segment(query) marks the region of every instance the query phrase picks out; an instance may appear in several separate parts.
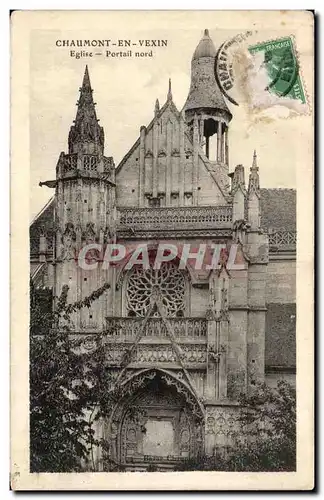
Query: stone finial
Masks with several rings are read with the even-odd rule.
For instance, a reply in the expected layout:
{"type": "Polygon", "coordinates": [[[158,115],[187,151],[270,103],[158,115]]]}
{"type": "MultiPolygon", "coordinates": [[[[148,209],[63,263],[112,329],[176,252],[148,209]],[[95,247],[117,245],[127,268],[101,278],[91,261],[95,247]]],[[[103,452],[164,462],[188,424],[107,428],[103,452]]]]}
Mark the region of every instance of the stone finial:
{"type": "Polygon", "coordinates": [[[250,169],[249,179],[248,194],[248,220],[251,226],[251,230],[259,230],[260,224],[261,209],[260,204],[260,192],[259,169],[257,165],[257,158],[256,151],[254,151],[252,165],[250,169]]]}
{"type": "Polygon", "coordinates": [[[235,167],[235,170],[232,177],[232,191],[234,191],[239,187],[243,188],[244,191],[245,187],[245,177],[244,166],[240,164],[235,167]]]}
{"type": "Polygon", "coordinates": [[[159,101],[160,100],[156,99],[155,106],[155,116],[159,113],[160,109],[159,101]]]}
{"type": "Polygon", "coordinates": [[[86,65],[85,70],[83,81],[82,88],[90,87],[90,89],[91,89],[89,73],[88,69],[88,65],[86,65]]]}
{"type": "Polygon", "coordinates": [[[257,165],[257,157],[256,150],[254,150],[252,165],[250,169],[249,182],[249,184],[248,189],[249,193],[255,192],[258,196],[259,194],[260,189],[259,174],[259,169],[257,165]]]}
{"type": "Polygon", "coordinates": [[[169,84],[167,96],[167,101],[172,101],[172,97],[171,82],[171,78],[169,78],[169,84]]]}
{"type": "Polygon", "coordinates": [[[256,150],[254,150],[253,157],[252,165],[251,170],[252,172],[252,169],[256,169],[258,171],[257,161],[257,157],[256,150]]]}
{"type": "Polygon", "coordinates": [[[245,200],[246,192],[245,188],[244,169],[243,165],[237,165],[234,172],[232,176],[232,187],[231,191],[233,198],[233,210],[232,217],[233,223],[239,220],[244,220],[245,200]]]}

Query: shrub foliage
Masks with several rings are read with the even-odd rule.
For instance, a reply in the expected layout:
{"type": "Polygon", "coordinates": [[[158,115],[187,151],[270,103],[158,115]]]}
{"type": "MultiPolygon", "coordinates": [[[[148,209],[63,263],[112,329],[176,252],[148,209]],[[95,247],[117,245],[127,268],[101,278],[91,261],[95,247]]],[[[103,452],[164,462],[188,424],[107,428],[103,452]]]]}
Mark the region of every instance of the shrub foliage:
{"type": "Polygon", "coordinates": [[[240,395],[239,427],[233,440],[234,444],[228,448],[226,454],[218,452],[216,447],[213,456],[204,456],[197,459],[187,461],[179,465],[178,470],[205,470],[266,472],[279,471],[296,471],[296,392],[294,387],[285,381],[279,380],[275,388],[271,388],[264,384],[257,386],[251,395],[240,395]]]}
{"type": "Polygon", "coordinates": [[[109,285],[103,286],[81,301],[71,304],[67,304],[68,286],[64,287],[54,309],[45,311],[36,291],[31,283],[30,353],[30,472],[61,472],[82,471],[86,466],[88,470],[95,470],[93,451],[94,446],[100,444],[95,438],[94,425],[97,420],[109,413],[114,397],[110,389],[112,385],[109,372],[105,369],[103,335],[96,335],[94,348],[90,352],[85,350],[83,345],[86,338],[72,336],[69,325],[71,314],[82,307],[88,307],[106,291],[109,285]]]}

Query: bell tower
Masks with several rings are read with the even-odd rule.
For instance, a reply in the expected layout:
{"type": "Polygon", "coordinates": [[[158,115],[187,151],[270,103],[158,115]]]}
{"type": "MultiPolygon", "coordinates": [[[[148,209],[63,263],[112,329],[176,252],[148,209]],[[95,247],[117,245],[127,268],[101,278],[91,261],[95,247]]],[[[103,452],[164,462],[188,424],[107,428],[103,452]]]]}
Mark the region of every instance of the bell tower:
{"type": "Polygon", "coordinates": [[[69,154],[79,153],[82,154],[103,155],[104,151],[104,130],[100,125],[96,115],[95,104],[93,100],[93,91],[91,87],[88,69],[86,65],[82,86],[80,89],[80,96],[77,105],[78,107],[76,117],[70,130],[68,143],[69,147],[69,154]]]}
{"type": "MultiPolygon", "coordinates": [[[[103,270],[99,263],[96,270],[81,266],[78,260],[81,251],[89,244],[100,244],[102,249],[115,238],[114,224],[115,216],[115,172],[113,158],[104,156],[104,132],[97,118],[88,69],[86,66],[78,102],[76,117],[70,129],[68,140],[68,153],[61,152],[56,168],[55,195],[55,295],[59,296],[64,284],[69,286],[68,302],[73,302],[82,300],[103,285],[110,282],[109,269],[103,270]]],[[[105,295],[92,305],[93,311],[86,308],[74,314],[72,320],[76,331],[101,329],[103,320],[112,305],[105,295]]],[[[100,259],[100,249],[98,253],[86,254],[86,265],[100,259]]]]}
{"type": "Polygon", "coordinates": [[[232,115],[228,108],[220,89],[217,84],[214,73],[214,68],[216,53],[215,47],[209,35],[208,29],[205,29],[204,34],[194,52],[191,63],[191,83],[189,93],[184,108],[186,121],[191,131],[192,138],[197,137],[200,145],[206,156],[211,162],[216,163],[228,171],[229,160],[228,141],[228,125],[232,118],[232,115]]]}

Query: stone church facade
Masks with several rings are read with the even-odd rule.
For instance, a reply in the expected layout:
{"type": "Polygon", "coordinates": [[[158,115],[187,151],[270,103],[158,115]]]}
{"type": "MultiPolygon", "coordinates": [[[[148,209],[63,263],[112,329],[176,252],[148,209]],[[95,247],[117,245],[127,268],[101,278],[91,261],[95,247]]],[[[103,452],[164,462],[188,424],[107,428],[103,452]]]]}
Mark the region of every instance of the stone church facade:
{"type": "Polygon", "coordinates": [[[161,469],[172,469],[179,460],[193,457],[200,453],[210,454],[231,444],[237,418],[239,393],[249,391],[261,380],[273,385],[280,378],[295,382],[295,272],[296,248],[295,191],[291,189],[261,189],[257,154],[252,152],[248,177],[244,166],[231,166],[228,137],[233,117],[214,78],[215,47],[206,29],[191,60],[191,85],[182,112],[174,105],[170,81],[165,104],[156,103],[152,120],[147,126],[140,126],[139,137],[116,168],[112,157],[104,155],[104,131],[98,122],[88,70],[84,74],[76,116],[68,137],[68,152],[60,154],[56,168],[56,179],[43,183],[56,191],[53,197],[31,224],[30,231],[31,278],[38,289],[50,289],[58,297],[64,285],[69,285],[69,301],[81,300],[107,282],[111,286],[92,306],[74,314],[72,321],[74,332],[89,338],[105,330],[106,361],[122,396],[107,421],[100,424],[97,431],[109,440],[112,459],[130,470],[144,470],[152,461],[161,469]],[[166,262],[158,269],[136,266],[131,269],[124,265],[103,268],[102,263],[93,271],[80,268],[75,257],[77,249],[94,242],[102,244],[124,244],[130,255],[135,247],[144,242],[149,246],[150,258],[156,254],[158,243],[189,244],[193,252],[203,243],[210,246],[220,243],[227,245],[236,244],[243,267],[228,269],[224,264],[217,270],[197,269],[192,264],[181,270],[176,262],[166,262]]]}

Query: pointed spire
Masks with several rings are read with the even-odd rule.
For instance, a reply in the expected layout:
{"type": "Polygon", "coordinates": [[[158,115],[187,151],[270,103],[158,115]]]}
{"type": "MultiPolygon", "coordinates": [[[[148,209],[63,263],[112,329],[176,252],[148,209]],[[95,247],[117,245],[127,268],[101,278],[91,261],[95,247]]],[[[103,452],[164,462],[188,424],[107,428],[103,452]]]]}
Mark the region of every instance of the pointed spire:
{"type": "Polygon", "coordinates": [[[254,150],[252,165],[250,169],[249,182],[249,188],[248,186],[249,193],[254,192],[258,194],[259,194],[260,187],[259,178],[259,169],[257,165],[257,157],[256,150],[254,150]]]}
{"type": "Polygon", "coordinates": [[[86,65],[84,75],[82,86],[82,88],[90,87],[91,90],[90,78],[89,76],[88,65],[86,65]]]}
{"type": "Polygon", "coordinates": [[[155,106],[155,116],[159,113],[160,109],[159,101],[160,100],[156,99],[155,106]]]}
{"type": "Polygon", "coordinates": [[[171,82],[171,78],[169,78],[169,84],[167,97],[167,101],[172,101],[172,97],[171,82]]]}
{"type": "Polygon", "coordinates": [[[254,150],[252,165],[251,170],[252,172],[252,169],[256,169],[254,170],[258,171],[257,161],[257,157],[256,150],[254,150]]]}
{"type": "MultiPolygon", "coordinates": [[[[79,151],[84,151],[84,144],[94,144],[99,147],[99,151],[103,153],[104,139],[103,129],[99,126],[95,108],[95,104],[93,100],[93,92],[90,81],[88,66],[86,65],[82,83],[80,89],[80,96],[77,105],[78,107],[74,124],[70,129],[69,140],[69,152],[72,153],[79,151]]],[[[96,146],[93,151],[96,151],[96,146]]]]}
{"type": "Polygon", "coordinates": [[[92,96],[93,91],[91,88],[90,78],[89,75],[88,67],[86,64],[82,85],[80,89],[80,96],[77,104],[78,108],[75,123],[79,121],[84,119],[85,115],[94,120],[97,121],[95,108],[95,104],[93,100],[93,94],[92,96]]]}
{"type": "Polygon", "coordinates": [[[250,169],[249,179],[248,194],[248,208],[247,215],[251,230],[259,230],[260,224],[260,209],[261,211],[260,202],[260,190],[259,169],[257,165],[257,155],[255,149],[254,151],[252,165],[250,169]]]}

